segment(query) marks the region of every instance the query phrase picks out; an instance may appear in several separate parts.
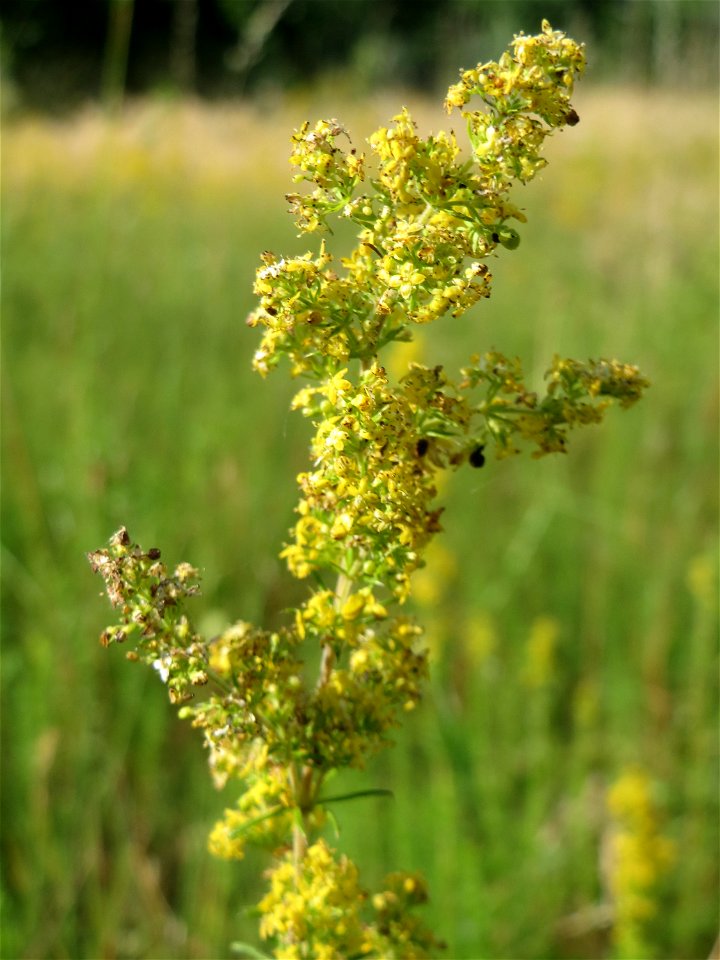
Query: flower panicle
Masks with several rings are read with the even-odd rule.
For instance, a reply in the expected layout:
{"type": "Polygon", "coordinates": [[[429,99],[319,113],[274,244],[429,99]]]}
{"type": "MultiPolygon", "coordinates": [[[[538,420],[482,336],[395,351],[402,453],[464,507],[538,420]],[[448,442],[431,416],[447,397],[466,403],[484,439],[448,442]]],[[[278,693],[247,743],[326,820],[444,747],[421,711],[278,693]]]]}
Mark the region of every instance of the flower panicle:
{"type": "Polygon", "coordinates": [[[99,573],[105,581],[106,593],[112,605],[120,610],[120,622],[103,630],[100,639],[104,646],[136,638],[136,647],[127,653],[128,659],[141,660],[153,666],[167,685],[171,702],[179,703],[192,698],[194,688],[204,686],[208,681],[206,644],[194,629],[184,610],[186,600],[199,593],[199,573],[189,563],[180,563],[171,574],[161,559],[161,551],[155,547],[145,551],[132,541],[126,528],[122,527],[111,537],[108,548],[88,553],[88,559],[94,572],[99,573]]]}
{"type": "Polygon", "coordinates": [[[254,360],[255,369],[265,376],[284,355],[290,361],[292,373],[322,380],[353,359],[368,363],[386,343],[410,337],[413,326],[430,323],[446,315],[457,319],[491,292],[492,277],[485,260],[501,246],[514,251],[521,240],[512,222],[524,222],[525,216],[508,198],[513,185],[529,181],[546,164],[541,152],[545,138],[557,127],[577,124],[578,117],[569,100],[576,78],[581,75],[585,64],[583,47],[545,23],[538,37],[517,36],[498,63],[483,64],[464,73],[445,98],[447,108],[464,107],[472,97],[479,97],[486,109],[465,112],[473,159],[463,159],[454,133],[442,132],[422,138],[407,107],[395,116],[391,125],[378,129],[368,140],[372,164],[352,147],[346,152],[337,143],[349,135],[336,119],[304,123],[292,136],[291,164],[299,170],[295,179],[313,185],[312,191],[287,195],[301,233],[328,230],[331,217],[350,220],[358,229],[357,246],[338,262],[322,247],[317,259],[310,253],[287,259],[264,253],[254,286],[260,302],[247,321],[265,330],[254,360]]]}
{"type": "Polygon", "coordinates": [[[651,923],[658,910],[658,896],[664,877],[674,864],[677,856],[675,844],[663,832],[661,813],[655,794],[655,786],[646,772],[638,767],[623,770],[607,790],[606,801],[611,823],[605,860],[605,880],[614,910],[613,938],[619,958],[652,955],[653,951],[649,942],[651,923]]]}
{"type": "MultiPolygon", "coordinates": [[[[411,574],[422,565],[425,550],[440,527],[441,512],[435,505],[439,473],[462,466],[483,467],[491,453],[499,460],[530,446],[533,458],[566,451],[570,431],[579,426],[600,422],[613,401],[626,408],[637,402],[648,383],[636,367],[613,360],[574,361],[556,357],[546,374],[546,394],[527,388],[520,360],[493,351],[473,358],[456,386],[440,368],[413,363],[398,385],[392,385],[384,369],[375,363],[361,374],[357,386],[348,381],[345,367],[319,386],[301,388],[292,403],[314,421],[316,432],[312,442],[313,468],[297,476],[301,494],[291,540],[281,553],[292,573],[301,580],[328,569],[346,573],[372,591],[380,583],[401,603],[408,597],[411,574]]],[[[343,636],[344,625],[333,625],[334,636],[343,636]]]]}
{"type": "MultiPolygon", "coordinates": [[[[443,474],[465,465],[477,469],[529,447],[534,457],[565,452],[571,429],[601,421],[609,406],[632,407],[649,384],[636,367],[614,360],[552,359],[542,389],[528,387],[520,360],[494,350],[473,356],[456,383],[441,367],[415,362],[390,375],[378,357],[389,344],[412,341],[417,328],[445,317],[455,321],[492,292],[491,255],[518,248],[524,214],[510,199],[511,190],[543,169],[543,141],[556,129],[579,122],[569,98],[585,64],[584,48],[544,21],[539,36],[518,35],[501,59],[466,70],[448,92],[446,107],[463,111],[472,154],[465,159],[453,132],[422,136],[407,108],[368,138],[368,156],[357,152],[339,120],[308,121],[293,133],[291,160],[301,190],[286,196],[300,233],[329,233],[332,217],[348,220],[357,227],[356,245],[345,258],[334,257],[323,237],[317,250],[287,257],[263,252],[253,287],[259,303],[246,322],[263,333],[252,364],[263,377],[287,359],[292,375],[306,379],[291,404],[312,421],[309,465],[297,476],[300,498],[290,536],[281,553],[292,575],[315,585],[280,630],[268,631],[241,620],[207,641],[195,632],[184,606],[198,591],[198,572],[187,563],[168,571],[156,550],[142,551],[123,528],[89,558],[121,620],[100,638],[106,644],[136,639],[130,656],[154,666],[181,712],[204,736],[214,783],[238,782],[241,792],[210,834],[210,851],[221,858],[242,859],[249,843],[276,851],[269,891],[259,905],[262,938],[270,942],[277,958],[432,957],[442,946],[413,914],[428,894],[419,875],[394,873],[374,895],[361,887],[356,866],[317,837],[330,812],[324,782],[338,768],[362,769],[421,700],[429,662],[421,627],[402,611],[415,574],[442,525],[437,498],[443,474]],[[308,663],[319,663],[315,684],[308,680],[308,663]]],[[[534,646],[542,671],[527,682],[544,684],[555,638],[546,629],[534,646]]]]}
{"type": "Polygon", "coordinates": [[[334,960],[338,957],[376,957],[421,960],[436,955],[444,946],[414,914],[412,909],[428,900],[425,882],[416,874],[394,872],[386,878],[382,890],[372,895],[360,885],[357,867],[345,856],[339,855],[322,839],[308,847],[299,872],[289,852],[269,873],[269,891],[259,904],[261,937],[275,946],[274,956],[286,960],[334,960]]]}

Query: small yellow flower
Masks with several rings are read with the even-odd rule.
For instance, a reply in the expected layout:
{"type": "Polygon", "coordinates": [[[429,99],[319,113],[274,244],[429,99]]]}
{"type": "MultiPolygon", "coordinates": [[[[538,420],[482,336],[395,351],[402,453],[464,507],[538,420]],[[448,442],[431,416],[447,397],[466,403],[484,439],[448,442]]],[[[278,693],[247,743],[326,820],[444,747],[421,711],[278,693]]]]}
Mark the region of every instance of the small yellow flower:
{"type": "Polygon", "coordinates": [[[675,857],[674,844],[660,833],[659,815],[652,794],[650,780],[642,770],[628,769],[607,790],[607,807],[613,819],[607,861],[607,881],[615,909],[614,938],[621,955],[629,955],[628,950],[647,952],[648,948],[644,943],[644,925],[656,912],[656,889],[663,875],[670,869],[675,857]]]}
{"type": "Polygon", "coordinates": [[[539,688],[547,685],[552,678],[554,667],[555,652],[560,631],[560,625],[556,619],[548,616],[542,616],[535,619],[532,625],[526,648],[526,661],[522,677],[524,684],[531,688],[539,688]]]}

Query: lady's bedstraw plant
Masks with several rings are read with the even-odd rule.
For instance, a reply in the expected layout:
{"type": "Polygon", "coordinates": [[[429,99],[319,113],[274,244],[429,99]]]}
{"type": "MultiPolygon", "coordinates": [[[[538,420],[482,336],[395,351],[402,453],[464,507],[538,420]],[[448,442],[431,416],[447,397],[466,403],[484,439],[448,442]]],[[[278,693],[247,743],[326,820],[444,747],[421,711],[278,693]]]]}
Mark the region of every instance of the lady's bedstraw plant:
{"type": "Polygon", "coordinates": [[[446,96],[445,107],[463,111],[471,149],[463,159],[453,132],[421,138],[407,109],[368,139],[374,165],[348,146],[345,128],[335,120],[306,123],[292,136],[291,162],[310,189],[287,197],[302,234],[328,232],[331,217],[350,220],[359,228],[357,244],[348,257],[336,259],[322,239],[316,252],[285,259],[265,252],[254,286],[260,302],[248,322],[264,331],[253,365],[264,377],[285,357],[293,374],[307,380],[292,402],[315,426],[309,468],[297,477],[301,495],[290,540],[281,553],[293,575],[312,585],[285,627],[273,633],[241,621],[208,641],[198,635],[185,611],[186,600],[197,592],[197,570],[183,563],[170,573],[157,550],[142,551],[123,529],[89,559],[122,617],[102,634],[102,643],[136,640],[128,657],[154,665],[183,716],[203,730],[213,776],[220,787],[232,778],[241,784],[241,797],[212,831],[209,849],[218,856],[239,859],[250,842],[275,851],[268,892],[259,904],[261,936],[280,958],[428,957],[441,945],[412,913],[427,897],[424,881],[415,874],[393,873],[373,896],[361,887],[356,866],[328,844],[321,833],[331,804],[325,781],[338,768],[360,768],[388,742],[388,734],[418,703],[428,667],[418,624],[401,612],[427,545],[441,527],[435,480],[440,472],[509,456],[528,446],[535,457],[565,451],[570,429],[599,421],[613,400],[628,408],[647,385],[636,368],[611,360],[552,359],[543,396],[525,386],[520,362],[494,351],[473,357],[455,381],[440,368],[413,363],[398,382],[392,382],[380,360],[383,347],[412,339],[414,327],[449,315],[454,321],[492,290],[488,259],[501,247],[514,250],[520,241],[512,223],[526,219],[509,198],[513,184],[529,182],[545,164],[540,152],[550,132],[579,122],[569,98],[584,65],[584,48],[543,22],[539,36],[517,36],[501,59],[463,72],[446,96]],[[309,682],[307,663],[316,660],[318,674],[309,682]]]}

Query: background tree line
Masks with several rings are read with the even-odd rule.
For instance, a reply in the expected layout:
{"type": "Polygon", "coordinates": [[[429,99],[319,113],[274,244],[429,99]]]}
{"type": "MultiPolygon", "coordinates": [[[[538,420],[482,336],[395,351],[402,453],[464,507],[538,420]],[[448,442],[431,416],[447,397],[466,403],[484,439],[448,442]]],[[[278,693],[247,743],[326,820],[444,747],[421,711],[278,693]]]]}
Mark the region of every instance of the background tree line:
{"type": "Polygon", "coordinates": [[[444,87],[455,74],[459,63],[468,65],[493,56],[513,31],[535,32],[544,16],[555,25],[587,40],[594,73],[601,79],[666,85],[713,84],[717,75],[718,4],[710,0],[422,0],[414,4],[404,0],[4,0],[1,16],[3,79],[14,103],[34,109],[64,109],[93,98],[115,103],[125,94],[188,92],[205,97],[233,96],[309,84],[330,74],[363,93],[390,83],[431,90],[444,87]]]}

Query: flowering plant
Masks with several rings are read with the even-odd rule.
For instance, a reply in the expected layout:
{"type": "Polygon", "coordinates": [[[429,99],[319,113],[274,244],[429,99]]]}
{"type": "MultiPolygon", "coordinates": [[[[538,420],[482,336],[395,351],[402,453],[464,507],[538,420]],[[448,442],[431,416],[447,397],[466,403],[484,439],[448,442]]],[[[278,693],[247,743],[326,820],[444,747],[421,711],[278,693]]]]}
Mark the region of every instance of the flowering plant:
{"type": "Polygon", "coordinates": [[[544,394],[527,388],[519,361],[494,351],[476,355],[454,380],[441,368],[414,363],[394,382],[379,357],[392,342],[410,341],[415,327],[449,315],[454,321],[492,290],[488,260],[500,248],[517,249],[523,214],[508,198],[513,184],[529,182],[544,165],[542,143],[553,130],[579,122],[569,98],[585,64],[583,47],[544,22],[539,36],[518,35],[500,60],[465,71],[447,93],[446,109],[461,109],[467,128],[471,155],[463,157],[453,132],[420,137],[407,109],[370,137],[371,159],[357,153],[339,121],[307,122],[293,135],[291,161],[305,190],[287,197],[301,233],[329,233],[332,217],[350,220],[358,229],[356,246],[346,258],[334,258],[323,237],[316,252],[286,259],[264,252],[254,287],[260,303],[247,322],[263,331],[253,366],[264,377],[284,359],[306,382],[292,402],[314,425],[310,467],[297,478],[301,495],[290,540],[281,552],[292,575],[313,585],[283,628],[273,633],[240,620],[212,639],[199,637],[184,607],[198,589],[198,573],[186,563],[168,571],[155,548],[144,552],[121,528],[107,549],[89,554],[91,564],[105,579],[109,601],[120,610],[120,623],[103,631],[102,643],[136,642],[127,657],[154,665],[183,716],[203,732],[216,785],[235,779],[242,785],[240,798],[211,832],[210,849],[216,856],[240,859],[251,842],[275,851],[268,892],[260,904],[260,934],[280,958],[427,957],[442,946],[412,911],[428,897],[423,880],[414,874],[393,873],[374,896],[361,888],[356,865],[328,845],[321,832],[335,798],[326,794],[327,775],[340,768],[361,768],[420,699],[428,665],[420,625],[401,611],[430,540],[441,530],[436,481],[439,473],[531,450],[534,457],[564,451],[572,428],[599,421],[613,401],[627,408],[640,397],[646,382],[635,367],[612,360],[551,360],[544,394]],[[306,678],[314,657],[318,675],[306,678]]]}

